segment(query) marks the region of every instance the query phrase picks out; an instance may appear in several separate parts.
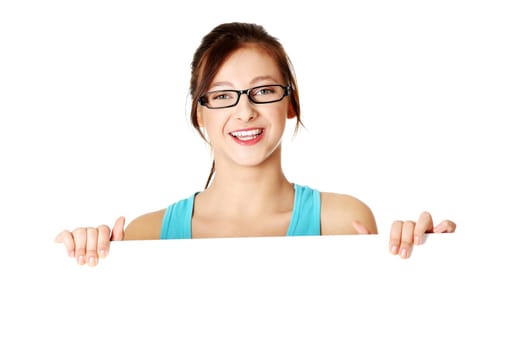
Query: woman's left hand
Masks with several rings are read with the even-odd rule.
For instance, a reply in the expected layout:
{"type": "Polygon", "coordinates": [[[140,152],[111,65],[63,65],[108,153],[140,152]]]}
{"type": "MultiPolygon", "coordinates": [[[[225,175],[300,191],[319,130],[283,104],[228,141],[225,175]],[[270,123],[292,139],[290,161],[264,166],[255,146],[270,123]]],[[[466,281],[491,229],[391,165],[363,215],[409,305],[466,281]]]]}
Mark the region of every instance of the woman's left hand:
{"type": "Polygon", "coordinates": [[[402,258],[408,258],[412,252],[413,245],[419,245],[423,243],[425,233],[450,233],[454,232],[456,228],[456,224],[449,220],[445,220],[434,226],[431,214],[427,212],[423,212],[420,216],[417,222],[411,221],[394,221],[391,227],[389,247],[390,247],[390,252],[395,255],[397,254],[402,258]]]}

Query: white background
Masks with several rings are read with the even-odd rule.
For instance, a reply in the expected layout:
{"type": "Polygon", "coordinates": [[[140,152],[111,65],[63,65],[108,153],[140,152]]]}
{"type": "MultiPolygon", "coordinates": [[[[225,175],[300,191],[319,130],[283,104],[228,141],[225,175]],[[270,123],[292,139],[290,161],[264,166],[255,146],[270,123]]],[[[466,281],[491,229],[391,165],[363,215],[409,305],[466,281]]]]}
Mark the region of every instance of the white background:
{"type": "MultiPolygon", "coordinates": [[[[311,3],[224,1],[174,2],[170,1],[5,1],[0,4],[0,196],[3,251],[0,268],[8,286],[27,284],[26,295],[4,287],[6,304],[25,301],[45,279],[46,272],[57,287],[46,290],[52,298],[64,288],[59,277],[65,271],[48,269],[58,252],[51,242],[61,229],[112,222],[121,214],[130,220],[143,213],[160,209],[203,188],[210,166],[209,151],[189,123],[188,92],[191,58],[202,37],[218,23],[230,21],[257,22],[281,40],[294,64],[300,89],[305,128],[292,140],[292,123],[284,141],[284,167],[289,180],[322,190],[352,194],[367,203],[375,213],[381,237],[386,237],[392,219],[415,219],[423,209],[431,212],[437,221],[447,218],[456,221],[462,255],[453,262],[479,262],[477,282],[484,280],[483,274],[490,265],[486,288],[477,292],[523,311],[522,300],[515,288],[522,279],[523,218],[525,189],[523,163],[525,102],[525,13],[516,1],[419,1],[315,2],[311,3]]],[[[221,246],[234,255],[246,243],[233,240],[231,245],[221,246]]],[[[7,323],[17,311],[14,306],[4,317],[7,323]]],[[[72,308],[71,320],[80,318],[72,308]]],[[[63,255],[64,264],[74,264],[63,255]]],[[[429,265],[438,268],[440,259],[429,265]]],[[[524,322],[522,312],[516,322],[524,322]]],[[[412,330],[403,329],[409,338],[412,330]]]]}

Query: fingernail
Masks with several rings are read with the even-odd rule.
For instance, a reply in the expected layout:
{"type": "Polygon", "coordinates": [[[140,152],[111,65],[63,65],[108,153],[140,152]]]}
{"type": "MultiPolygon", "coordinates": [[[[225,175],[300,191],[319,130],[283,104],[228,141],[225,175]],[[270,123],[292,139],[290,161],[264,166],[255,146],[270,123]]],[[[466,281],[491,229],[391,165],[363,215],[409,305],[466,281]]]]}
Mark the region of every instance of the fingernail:
{"type": "Polygon", "coordinates": [[[68,252],[69,257],[74,257],[75,255],[74,251],[72,250],[68,252]]]}
{"type": "Polygon", "coordinates": [[[390,249],[391,251],[391,253],[396,254],[397,252],[397,247],[396,245],[392,245],[390,249]]]}
{"type": "Polygon", "coordinates": [[[85,263],[84,258],[84,256],[78,256],[77,259],[78,264],[83,265],[85,263]]]}
{"type": "Polygon", "coordinates": [[[414,242],[417,246],[418,245],[421,243],[421,240],[419,236],[415,236],[414,238],[414,242]]]}
{"type": "Polygon", "coordinates": [[[403,258],[406,258],[407,256],[407,252],[406,248],[402,248],[400,252],[400,256],[403,258]]]}
{"type": "Polygon", "coordinates": [[[90,258],[89,256],[88,263],[90,266],[94,266],[95,264],[95,259],[92,255],[90,258]]]}
{"type": "Polygon", "coordinates": [[[100,250],[99,252],[99,256],[103,258],[107,257],[106,256],[106,251],[104,250],[100,250]]]}

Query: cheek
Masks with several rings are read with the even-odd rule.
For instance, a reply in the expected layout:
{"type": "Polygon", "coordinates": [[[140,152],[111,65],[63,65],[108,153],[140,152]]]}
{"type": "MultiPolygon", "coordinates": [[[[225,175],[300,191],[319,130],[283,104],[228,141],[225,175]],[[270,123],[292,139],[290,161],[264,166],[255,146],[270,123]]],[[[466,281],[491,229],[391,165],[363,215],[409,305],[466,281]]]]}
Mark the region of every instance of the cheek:
{"type": "Polygon", "coordinates": [[[277,119],[277,122],[284,125],[288,119],[292,118],[295,116],[290,116],[290,109],[287,107],[283,107],[285,108],[281,108],[278,112],[277,110],[275,115],[279,117],[275,118],[277,119]]]}
{"type": "Polygon", "coordinates": [[[271,123],[272,125],[272,133],[273,133],[278,137],[282,137],[285,131],[287,125],[288,117],[287,119],[287,114],[285,111],[281,110],[280,111],[276,111],[273,115],[273,119],[271,123]]]}
{"type": "Polygon", "coordinates": [[[202,120],[202,127],[207,136],[208,140],[211,144],[213,144],[215,139],[222,136],[223,124],[221,124],[221,120],[219,117],[215,118],[214,116],[205,115],[202,120]]]}

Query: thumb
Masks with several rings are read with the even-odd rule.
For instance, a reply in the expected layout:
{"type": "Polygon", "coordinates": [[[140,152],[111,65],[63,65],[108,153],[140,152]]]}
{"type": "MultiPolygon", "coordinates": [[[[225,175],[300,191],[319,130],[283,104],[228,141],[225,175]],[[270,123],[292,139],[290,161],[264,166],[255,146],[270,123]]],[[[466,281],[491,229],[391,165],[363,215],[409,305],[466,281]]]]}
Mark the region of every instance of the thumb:
{"type": "Polygon", "coordinates": [[[121,216],[116,221],[112,230],[111,235],[111,240],[114,241],[124,240],[124,233],[125,217],[121,216]]]}
{"type": "Polygon", "coordinates": [[[358,234],[370,234],[370,231],[366,228],[368,227],[364,226],[361,222],[357,220],[353,220],[352,223],[352,225],[358,234]]]}

